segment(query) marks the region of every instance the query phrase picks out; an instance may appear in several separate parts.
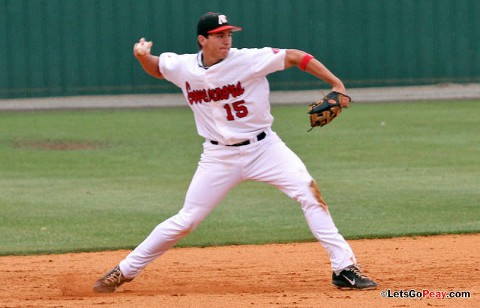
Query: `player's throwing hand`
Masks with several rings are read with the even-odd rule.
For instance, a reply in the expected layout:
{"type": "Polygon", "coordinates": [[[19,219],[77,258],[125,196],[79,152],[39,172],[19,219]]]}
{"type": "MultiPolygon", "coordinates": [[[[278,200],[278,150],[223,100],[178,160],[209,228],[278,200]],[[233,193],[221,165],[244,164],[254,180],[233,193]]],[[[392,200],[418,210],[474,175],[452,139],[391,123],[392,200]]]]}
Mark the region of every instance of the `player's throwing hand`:
{"type": "Polygon", "coordinates": [[[141,38],[138,43],[137,42],[134,46],[133,52],[134,50],[134,54],[137,58],[139,57],[143,57],[147,55],[150,55],[151,51],[151,46],[152,48],[153,42],[151,41],[146,41],[145,38],[141,38]]]}

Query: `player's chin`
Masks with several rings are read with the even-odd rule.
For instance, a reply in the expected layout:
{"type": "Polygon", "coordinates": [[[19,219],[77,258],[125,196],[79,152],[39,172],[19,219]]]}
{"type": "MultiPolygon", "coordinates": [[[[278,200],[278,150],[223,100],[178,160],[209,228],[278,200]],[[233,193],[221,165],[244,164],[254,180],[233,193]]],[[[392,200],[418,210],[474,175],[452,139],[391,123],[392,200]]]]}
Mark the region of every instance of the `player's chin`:
{"type": "Polygon", "coordinates": [[[219,50],[219,54],[222,59],[226,58],[228,55],[230,48],[222,48],[219,50]]]}

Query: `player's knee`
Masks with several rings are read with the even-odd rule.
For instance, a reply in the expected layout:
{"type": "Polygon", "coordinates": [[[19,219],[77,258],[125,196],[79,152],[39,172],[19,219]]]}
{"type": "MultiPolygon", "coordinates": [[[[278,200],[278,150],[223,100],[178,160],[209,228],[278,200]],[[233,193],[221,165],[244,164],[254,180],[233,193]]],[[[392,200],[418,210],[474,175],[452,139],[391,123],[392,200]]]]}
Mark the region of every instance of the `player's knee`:
{"type": "Polygon", "coordinates": [[[178,223],[177,225],[180,232],[180,233],[185,235],[188,234],[195,229],[198,224],[197,225],[194,221],[181,219],[182,220],[177,221],[178,223]]]}
{"type": "Polygon", "coordinates": [[[180,211],[180,212],[177,216],[177,223],[182,233],[187,234],[196,229],[203,219],[203,216],[197,215],[191,212],[180,211]]]}
{"type": "Polygon", "coordinates": [[[327,204],[322,195],[318,186],[318,185],[314,179],[311,179],[306,186],[303,200],[299,200],[302,205],[302,208],[304,208],[304,210],[309,207],[315,207],[319,206],[323,209],[328,212],[328,208],[327,204]]]}

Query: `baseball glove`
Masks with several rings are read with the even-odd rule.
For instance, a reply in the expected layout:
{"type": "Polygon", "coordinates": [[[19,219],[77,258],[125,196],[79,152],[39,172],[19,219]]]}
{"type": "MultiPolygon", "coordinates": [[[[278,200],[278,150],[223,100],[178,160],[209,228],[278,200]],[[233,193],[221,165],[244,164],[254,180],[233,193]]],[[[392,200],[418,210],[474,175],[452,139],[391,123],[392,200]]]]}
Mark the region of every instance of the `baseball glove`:
{"type": "Polygon", "coordinates": [[[351,97],[336,91],[332,91],[319,101],[313,103],[308,106],[308,112],[310,120],[311,128],[309,131],[318,126],[322,127],[330,123],[336,117],[340,114],[343,108],[347,108],[351,101],[351,97]]]}

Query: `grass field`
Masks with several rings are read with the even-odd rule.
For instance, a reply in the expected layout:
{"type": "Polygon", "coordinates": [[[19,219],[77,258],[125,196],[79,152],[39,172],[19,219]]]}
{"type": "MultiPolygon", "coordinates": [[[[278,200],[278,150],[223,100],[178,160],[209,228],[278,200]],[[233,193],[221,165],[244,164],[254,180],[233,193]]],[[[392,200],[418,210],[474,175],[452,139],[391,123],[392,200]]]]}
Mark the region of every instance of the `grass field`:
{"type": "MultiPolygon", "coordinates": [[[[185,108],[145,110],[26,112],[0,112],[0,255],[50,253],[128,248],[134,247],[159,223],[179,210],[200,155],[202,139],[197,136],[191,111],[185,108]]],[[[318,182],[338,227],[345,238],[359,238],[450,233],[480,232],[480,101],[445,102],[434,102],[373,104],[355,104],[330,125],[307,133],[308,129],[305,106],[274,106],[272,112],[275,118],[274,128],[284,140],[303,160],[318,182]]],[[[230,244],[313,241],[298,204],[275,189],[262,183],[245,182],[236,187],[200,227],[181,242],[179,246],[201,246],[230,244]]]]}

